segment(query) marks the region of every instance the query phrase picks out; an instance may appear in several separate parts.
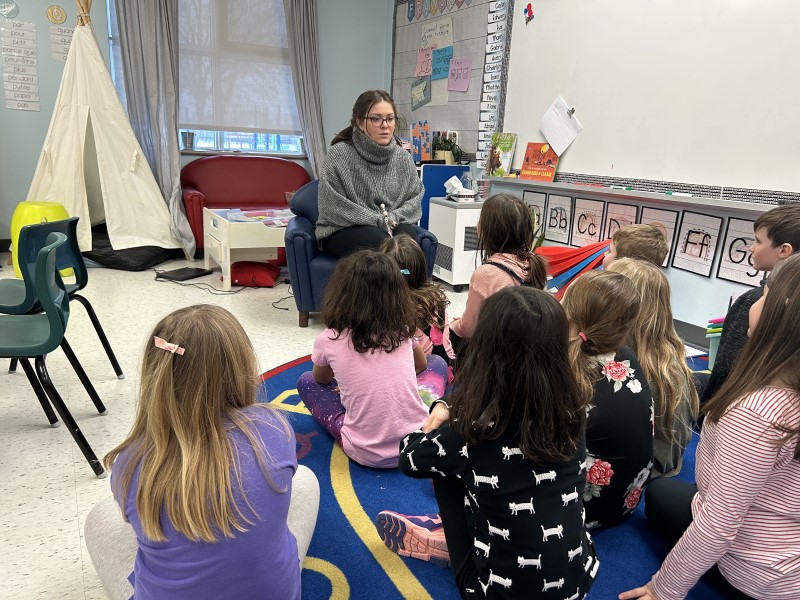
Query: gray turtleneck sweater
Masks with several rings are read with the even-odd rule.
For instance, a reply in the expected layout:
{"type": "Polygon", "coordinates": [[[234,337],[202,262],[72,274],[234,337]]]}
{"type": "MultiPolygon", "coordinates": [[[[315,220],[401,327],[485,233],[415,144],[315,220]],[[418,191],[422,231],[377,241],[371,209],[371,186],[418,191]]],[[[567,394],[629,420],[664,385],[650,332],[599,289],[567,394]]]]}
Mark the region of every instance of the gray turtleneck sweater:
{"type": "Polygon", "coordinates": [[[327,152],[321,174],[318,195],[319,216],[316,225],[316,236],[319,241],[344,228],[361,225],[384,227],[383,215],[380,205],[385,204],[390,221],[414,224],[421,218],[421,200],[424,190],[410,154],[392,141],[387,147],[377,144],[359,129],[354,127],[352,144],[342,141],[332,146],[327,152]]]}

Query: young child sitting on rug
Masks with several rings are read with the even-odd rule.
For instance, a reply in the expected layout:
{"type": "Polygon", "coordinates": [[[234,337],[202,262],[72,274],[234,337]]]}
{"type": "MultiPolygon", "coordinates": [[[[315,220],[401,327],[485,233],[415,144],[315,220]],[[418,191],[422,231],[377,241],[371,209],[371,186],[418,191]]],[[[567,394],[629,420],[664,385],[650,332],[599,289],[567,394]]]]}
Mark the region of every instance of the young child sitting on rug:
{"type": "Polygon", "coordinates": [[[644,484],[649,478],[653,455],[653,401],[645,374],[635,353],[626,346],[628,335],[638,318],[640,302],[638,290],[628,278],[618,273],[594,270],[579,276],[567,290],[562,302],[570,323],[571,333],[570,353],[577,376],[584,390],[593,391],[592,401],[587,408],[586,444],[588,457],[588,470],[583,494],[588,527],[615,525],[634,510],[639,502],[644,484]]]}
{"type": "MultiPolygon", "coordinates": [[[[800,202],[777,207],[760,215],[754,222],[754,240],[750,250],[752,254],[752,268],[756,271],[770,271],[778,264],[800,250],[800,202]]],[[[748,317],[749,309],[762,295],[764,287],[758,286],[740,295],[729,309],[725,319],[719,346],[711,375],[701,395],[701,405],[707,402],[720,388],[731,373],[731,369],[747,341],[748,317]]]]}
{"type": "Polygon", "coordinates": [[[428,356],[435,353],[449,363],[455,357],[449,339],[449,327],[446,310],[449,303],[443,289],[428,278],[425,257],[418,243],[409,236],[402,234],[387,239],[380,247],[380,251],[392,257],[397,262],[416,301],[418,314],[418,326],[415,335],[424,352],[428,356]]]}
{"type": "Polygon", "coordinates": [[[298,379],[297,389],[301,399],[312,415],[341,445],[346,455],[362,465],[381,468],[397,467],[399,441],[406,432],[420,426],[428,415],[421,394],[431,401],[443,395],[447,376],[447,365],[441,357],[434,355],[427,357],[414,338],[418,320],[416,303],[398,264],[390,256],[371,250],[363,250],[342,258],[326,287],[322,315],[326,329],[316,337],[312,354],[313,369],[298,379]]]}
{"type": "Polygon", "coordinates": [[[586,455],[584,441],[585,407],[591,395],[579,386],[571,368],[568,352],[569,328],[564,310],[548,292],[527,287],[512,287],[495,293],[483,303],[474,336],[461,359],[450,407],[445,401],[436,402],[424,426],[403,439],[399,469],[409,477],[432,478],[441,519],[407,517],[387,510],[379,514],[375,523],[387,546],[402,555],[451,565],[461,598],[514,598],[546,597],[550,589],[554,598],[585,598],[600,566],[584,524],[581,495],[585,478],[586,455]]]}
{"type": "Polygon", "coordinates": [[[632,258],[649,262],[660,267],[669,253],[669,246],[662,227],[651,224],[631,224],[618,229],[612,236],[609,248],[605,255],[602,263],[604,268],[608,268],[617,258],[632,258]]]}
{"type": "Polygon", "coordinates": [[[618,595],[620,599],[682,600],[705,572],[725,593],[726,598],[756,598],[766,600],[796,598],[800,589],[800,494],[800,370],[800,255],[781,262],[770,275],[762,297],[749,310],[749,339],[726,382],[703,409],[706,417],[696,456],[696,485],[663,478],[651,483],[646,492],[646,514],[651,526],[675,546],[647,585],[618,595]]]}
{"type": "Polygon", "coordinates": [[[112,472],[111,487],[128,527],[116,511],[103,510],[102,502],[89,512],[86,528],[87,547],[106,588],[118,589],[128,577],[136,600],[216,598],[300,599],[300,569],[315,525],[320,491],[312,471],[297,465],[294,433],[278,410],[256,401],[259,368],[253,347],[238,320],[225,309],[208,304],[181,308],[161,320],[155,327],[144,352],[138,408],[131,434],[104,458],[105,465],[112,472]]]}
{"type": "Polygon", "coordinates": [[[483,301],[499,290],[512,286],[526,285],[543,290],[546,283],[547,267],[545,259],[533,253],[534,233],[530,209],[522,200],[510,194],[495,194],[487,199],[483,205],[477,226],[478,243],[483,263],[471,275],[465,310],[461,317],[453,319],[450,326],[450,339],[457,355],[461,352],[461,347],[466,339],[472,337],[477,323],[479,309],[483,301]]]}
{"type": "Polygon", "coordinates": [[[669,282],[660,268],[648,262],[627,258],[616,259],[609,267],[608,271],[620,273],[630,279],[638,289],[640,298],[640,311],[628,337],[628,345],[636,353],[651,391],[655,407],[655,432],[653,444],[654,454],[651,479],[663,476],[671,477],[680,473],[684,450],[692,438],[693,428],[698,412],[698,397],[691,373],[686,363],[684,344],[675,331],[671,307],[671,298],[669,282]]]}

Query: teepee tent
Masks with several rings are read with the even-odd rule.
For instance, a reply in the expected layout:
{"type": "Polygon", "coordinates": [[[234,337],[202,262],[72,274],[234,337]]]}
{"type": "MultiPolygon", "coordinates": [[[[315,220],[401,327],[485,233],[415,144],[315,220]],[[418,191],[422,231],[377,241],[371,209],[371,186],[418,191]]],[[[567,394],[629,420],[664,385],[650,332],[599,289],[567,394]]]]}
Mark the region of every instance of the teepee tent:
{"type": "Polygon", "coordinates": [[[170,230],[171,218],[167,206],[124,111],[95,39],[88,14],[91,0],[78,0],[79,17],[72,39],[52,117],[35,173],[27,196],[28,200],[59,202],[71,216],[80,216],[78,228],[79,245],[82,251],[90,251],[92,247],[91,226],[105,222],[113,250],[121,250],[144,246],[155,246],[168,249],[181,247],[170,230]]]}

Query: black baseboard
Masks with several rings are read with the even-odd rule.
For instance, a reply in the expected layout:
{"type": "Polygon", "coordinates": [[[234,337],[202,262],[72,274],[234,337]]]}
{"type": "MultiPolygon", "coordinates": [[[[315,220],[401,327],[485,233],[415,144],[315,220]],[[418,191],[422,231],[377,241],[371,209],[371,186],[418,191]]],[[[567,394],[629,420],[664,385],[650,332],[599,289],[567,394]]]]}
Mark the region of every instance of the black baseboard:
{"type": "Polygon", "coordinates": [[[701,349],[708,350],[708,340],[706,337],[706,328],[676,320],[674,322],[676,331],[685,344],[701,349]]]}

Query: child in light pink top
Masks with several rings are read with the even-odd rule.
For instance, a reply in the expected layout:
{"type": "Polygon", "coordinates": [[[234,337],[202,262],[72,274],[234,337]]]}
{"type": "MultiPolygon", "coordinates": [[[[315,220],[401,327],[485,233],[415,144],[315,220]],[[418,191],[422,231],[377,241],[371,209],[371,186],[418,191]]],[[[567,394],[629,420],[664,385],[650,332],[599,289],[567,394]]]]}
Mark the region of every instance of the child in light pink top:
{"type": "Polygon", "coordinates": [[[397,467],[400,441],[410,425],[413,431],[427,419],[428,410],[422,396],[430,401],[443,396],[448,366],[440,356],[427,357],[413,337],[417,328],[417,306],[396,262],[389,256],[365,249],[342,259],[326,288],[322,319],[327,328],[316,338],[312,354],[313,370],[300,376],[297,386],[300,397],[313,416],[341,445],[347,455],[362,465],[381,468],[397,467]]]}

